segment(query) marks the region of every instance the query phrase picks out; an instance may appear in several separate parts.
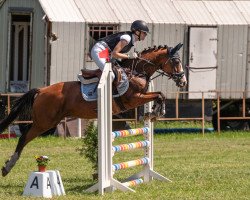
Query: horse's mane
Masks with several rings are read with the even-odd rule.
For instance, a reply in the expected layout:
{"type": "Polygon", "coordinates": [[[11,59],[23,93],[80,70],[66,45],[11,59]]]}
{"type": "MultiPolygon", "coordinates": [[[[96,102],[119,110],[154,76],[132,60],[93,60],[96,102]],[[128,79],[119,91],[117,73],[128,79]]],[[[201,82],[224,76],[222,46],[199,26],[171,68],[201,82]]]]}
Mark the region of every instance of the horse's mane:
{"type": "MultiPolygon", "coordinates": [[[[146,48],[142,51],[141,52],[137,52],[139,55],[140,56],[151,53],[156,53],[156,54],[160,52],[161,51],[165,50],[169,48],[167,45],[161,46],[163,45],[159,45],[158,48],[155,44],[155,46],[146,48]]],[[[130,68],[133,64],[134,66],[134,62],[133,60],[135,59],[125,59],[119,62],[120,67],[121,66],[126,68],[126,67],[130,68]]]]}
{"type": "Polygon", "coordinates": [[[157,48],[156,44],[154,47],[149,47],[144,49],[140,54],[143,54],[141,55],[145,54],[150,53],[154,51],[163,50],[168,49],[168,46],[167,45],[161,46],[163,45],[159,45],[157,48]]]}

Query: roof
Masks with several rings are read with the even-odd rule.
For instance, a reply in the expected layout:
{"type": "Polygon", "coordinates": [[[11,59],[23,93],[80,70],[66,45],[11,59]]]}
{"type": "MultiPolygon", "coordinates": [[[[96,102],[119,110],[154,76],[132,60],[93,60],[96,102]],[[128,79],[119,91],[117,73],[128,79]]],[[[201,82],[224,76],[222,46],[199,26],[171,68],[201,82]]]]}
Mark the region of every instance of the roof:
{"type": "Polygon", "coordinates": [[[178,11],[175,7],[172,1],[160,0],[158,0],[154,1],[154,4],[152,4],[152,0],[144,0],[140,2],[142,3],[142,5],[147,12],[151,19],[154,23],[168,23],[172,24],[177,23],[184,23],[184,21],[182,17],[178,11]]]}
{"type": "Polygon", "coordinates": [[[173,1],[173,3],[180,14],[184,20],[187,24],[196,25],[216,25],[216,22],[211,14],[208,10],[203,2],[204,1],[173,1]]]}
{"type": "Polygon", "coordinates": [[[250,1],[238,1],[234,3],[236,4],[236,5],[244,17],[245,19],[248,23],[249,25],[250,23],[250,1]]]}
{"type": "Polygon", "coordinates": [[[108,2],[108,0],[74,0],[82,15],[85,19],[87,22],[94,23],[119,23],[119,21],[116,15],[110,6],[108,2]]]}
{"type": "MultiPolygon", "coordinates": [[[[142,19],[150,23],[182,24],[193,25],[228,25],[233,24],[241,25],[250,24],[250,2],[248,1],[229,0],[225,1],[211,0],[135,0],[70,0],[38,0],[40,3],[42,8],[48,17],[50,21],[78,22],[99,23],[130,23],[136,19],[142,19]]],[[[25,6],[25,1],[18,0],[21,3],[17,5],[25,6]]],[[[6,0],[0,0],[0,8],[1,8],[6,0]]]]}
{"type": "Polygon", "coordinates": [[[108,0],[109,4],[111,7],[113,11],[119,20],[121,22],[126,23],[130,23],[135,20],[140,19],[142,19],[147,22],[151,22],[151,18],[149,16],[147,12],[143,7],[141,3],[141,1],[137,0],[123,1],[125,0],[108,0]]]}
{"type": "Polygon", "coordinates": [[[214,18],[217,23],[217,24],[232,25],[236,24],[238,25],[243,24],[247,24],[247,23],[240,11],[235,4],[235,2],[231,1],[204,1],[205,4],[207,8],[214,18]]]}
{"type": "Polygon", "coordinates": [[[71,0],[52,0],[54,1],[48,0],[39,0],[40,3],[44,11],[48,17],[50,21],[54,21],[75,22],[83,22],[85,21],[83,17],[75,3],[71,0]]]}

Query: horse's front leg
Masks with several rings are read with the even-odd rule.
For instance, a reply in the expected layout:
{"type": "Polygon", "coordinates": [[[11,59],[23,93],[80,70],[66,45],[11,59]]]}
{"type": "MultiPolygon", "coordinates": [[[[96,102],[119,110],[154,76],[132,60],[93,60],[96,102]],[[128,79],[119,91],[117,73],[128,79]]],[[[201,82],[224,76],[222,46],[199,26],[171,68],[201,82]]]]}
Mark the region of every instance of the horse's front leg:
{"type": "MultiPolygon", "coordinates": [[[[161,92],[157,92],[158,96],[158,97],[159,98],[155,99],[155,103],[152,108],[152,112],[145,113],[144,119],[146,120],[149,119],[152,121],[153,121],[162,116],[165,115],[165,97],[161,92]]],[[[147,94],[149,95],[153,93],[156,93],[154,92],[148,92],[147,94]]]]}
{"type": "Polygon", "coordinates": [[[143,94],[141,93],[134,94],[132,98],[131,96],[129,101],[130,105],[130,108],[134,108],[145,104],[152,101],[155,101],[156,104],[152,107],[152,112],[149,112],[145,114],[145,119],[149,119],[153,120],[165,114],[165,96],[160,92],[148,92],[143,94]]]}

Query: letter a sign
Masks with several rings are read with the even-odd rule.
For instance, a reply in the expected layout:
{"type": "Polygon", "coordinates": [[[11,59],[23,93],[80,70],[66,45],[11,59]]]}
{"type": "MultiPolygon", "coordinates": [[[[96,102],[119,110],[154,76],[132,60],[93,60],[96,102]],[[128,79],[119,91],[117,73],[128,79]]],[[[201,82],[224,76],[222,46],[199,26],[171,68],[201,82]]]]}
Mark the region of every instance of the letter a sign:
{"type": "Polygon", "coordinates": [[[35,196],[39,197],[52,198],[51,185],[51,183],[50,178],[48,173],[40,172],[32,172],[29,177],[29,179],[26,185],[23,195],[26,196],[35,196]]]}

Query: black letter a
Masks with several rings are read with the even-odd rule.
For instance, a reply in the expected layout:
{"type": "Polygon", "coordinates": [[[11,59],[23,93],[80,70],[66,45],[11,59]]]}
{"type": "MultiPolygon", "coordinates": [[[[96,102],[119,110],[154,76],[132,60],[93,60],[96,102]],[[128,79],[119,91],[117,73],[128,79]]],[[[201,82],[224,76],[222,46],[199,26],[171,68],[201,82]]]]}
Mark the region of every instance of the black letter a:
{"type": "Polygon", "coordinates": [[[36,175],[30,187],[31,188],[34,186],[38,187],[36,188],[39,189],[38,182],[38,177],[36,175]]]}
{"type": "Polygon", "coordinates": [[[47,181],[47,190],[50,186],[51,189],[50,180],[48,176],[47,181]]]}

